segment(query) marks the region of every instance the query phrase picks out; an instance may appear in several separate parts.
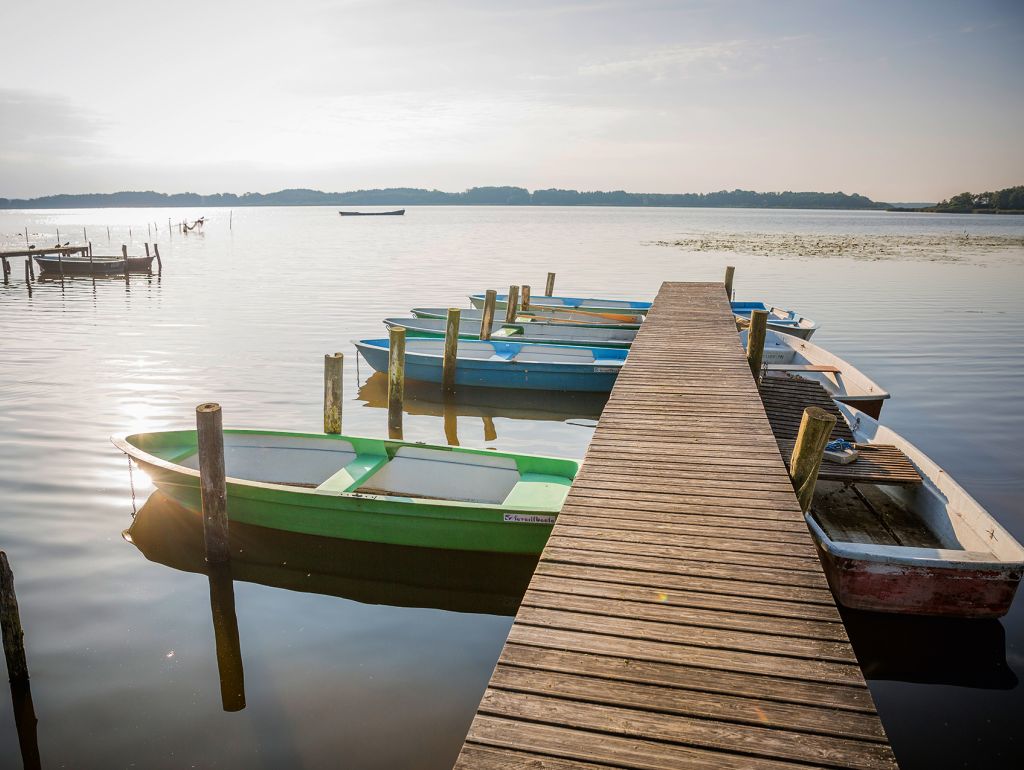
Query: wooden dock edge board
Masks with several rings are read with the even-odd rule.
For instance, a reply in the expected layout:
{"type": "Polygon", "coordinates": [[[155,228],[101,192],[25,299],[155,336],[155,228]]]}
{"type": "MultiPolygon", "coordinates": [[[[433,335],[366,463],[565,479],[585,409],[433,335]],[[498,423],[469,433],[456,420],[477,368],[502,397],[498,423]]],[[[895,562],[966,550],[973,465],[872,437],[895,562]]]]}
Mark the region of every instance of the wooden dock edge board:
{"type": "Polygon", "coordinates": [[[564,510],[551,535],[464,743],[455,768],[753,768],[894,768],[896,762],[821,569],[744,354],[722,283],[664,283],[614,388],[564,510]]]}

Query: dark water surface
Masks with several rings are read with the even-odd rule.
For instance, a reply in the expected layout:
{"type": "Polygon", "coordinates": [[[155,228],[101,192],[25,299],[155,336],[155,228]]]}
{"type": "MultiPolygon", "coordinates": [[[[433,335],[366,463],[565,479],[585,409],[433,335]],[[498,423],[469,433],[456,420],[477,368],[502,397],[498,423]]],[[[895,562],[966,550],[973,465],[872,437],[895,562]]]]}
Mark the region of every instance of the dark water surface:
{"type": "MultiPolygon", "coordinates": [[[[79,240],[84,225],[97,253],[116,253],[132,228],[132,252],[141,251],[148,221],[158,223],[164,276],[38,283],[30,300],[16,260],[10,286],[0,286],[0,542],[14,569],[25,632],[40,756],[45,767],[444,768],[452,764],[500,650],[532,562],[278,536],[241,526],[232,533],[247,553],[227,581],[204,575],[197,519],[159,496],[108,442],[109,434],[192,426],[197,403],[219,401],[227,425],[315,431],[321,427],[323,353],[345,352],[344,431],[386,436],[382,384],[363,363],[358,374],[350,339],[382,334],[380,319],[420,306],[464,305],[468,293],[528,281],[538,294],[548,270],[557,271],[559,293],[650,298],[662,280],[719,280],[725,264],[737,265],[737,294],[795,308],[823,324],[814,340],[855,364],[893,393],[882,419],[929,454],[1023,541],[1024,248],[994,249],[954,235],[1024,238],[1024,219],[1009,217],[932,217],[875,213],[443,207],[411,209],[406,217],[340,219],[332,208],[252,209],[225,211],[128,210],[0,212],[0,248],[21,248],[26,225],[32,241],[79,240]],[[699,233],[950,237],[950,247],[926,259],[778,258],[655,246],[699,233]],[[167,235],[167,219],[210,216],[204,235],[167,235]]],[[[1024,759],[1024,599],[1018,598],[1009,616],[995,623],[954,623],[846,613],[852,639],[903,768],[1019,766],[1024,759]]],[[[601,404],[593,399],[468,398],[449,410],[419,391],[405,418],[406,439],[582,457],[601,404]]],[[[9,692],[0,695],[0,767],[17,766],[19,745],[9,692]]]]}

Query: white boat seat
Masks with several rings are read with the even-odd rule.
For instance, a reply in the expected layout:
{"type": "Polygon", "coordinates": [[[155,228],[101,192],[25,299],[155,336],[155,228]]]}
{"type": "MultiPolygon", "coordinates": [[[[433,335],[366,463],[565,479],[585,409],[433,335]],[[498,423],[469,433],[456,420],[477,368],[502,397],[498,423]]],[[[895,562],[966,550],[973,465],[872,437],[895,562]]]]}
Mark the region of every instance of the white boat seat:
{"type": "Polygon", "coordinates": [[[357,487],[369,476],[381,468],[388,460],[387,455],[357,455],[356,458],[316,487],[317,491],[338,493],[351,491],[357,487]]]}
{"type": "Polygon", "coordinates": [[[765,368],[769,371],[795,371],[810,372],[833,373],[839,374],[841,371],[838,367],[827,365],[797,364],[767,364],[765,368]]]}

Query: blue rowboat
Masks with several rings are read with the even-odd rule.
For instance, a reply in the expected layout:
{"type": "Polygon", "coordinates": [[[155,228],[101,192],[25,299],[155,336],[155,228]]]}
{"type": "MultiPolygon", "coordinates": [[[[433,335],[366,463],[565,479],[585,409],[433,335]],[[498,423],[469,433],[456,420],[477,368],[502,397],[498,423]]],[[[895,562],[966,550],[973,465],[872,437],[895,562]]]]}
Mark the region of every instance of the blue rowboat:
{"type": "MultiPolygon", "coordinates": [[[[562,315],[589,318],[595,322],[628,323],[640,323],[653,304],[649,302],[610,299],[537,296],[530,299],[530,311],[536,309],[550,314],[554,319],[562,315]]],[[[730,305],[739,322],[749,321],[752,310],[763,310],[769,313],[768,328],[804,339],[809,339],[818,326],[814,322],[792,311],[766,305],[762,302],[734,302],[730,305]]],[[[485,295],[477,294],[469,296],[474,308],[483,308],[485,295]]],[[[507,295],[498,294],[496,300],[496,309],[507,308],[507,295]]]]}
{"type": "MultiPolygon", "coordinates": [[[[570,311],[550,308],[546,309],[532,306],[528,311],[518,310],[515,323],[520,324],[541,325],[541,324],[580,327],[624,329],[638,330],[643,319],[642,316],[625,316],[632,321],[625,323],[584,311],[570,311]]],[[[418,318],[433,319],[446,319],[448,307],[419,307],[411,309],[412,315],[418,318]]],[[[479,322],[482,318],[483,311],[478,308],[462,308],[460,317],[464,321],[471,320],[479,322]]],[[[504,318],[504,311],[495,315],[504,318]]],[[[614,313],[613,317],[621,317],[614,313]]]]}
{"type": "Polygon", "coordinates": [[[792,311],[766,305],[762,302],[740,302],[732,301],[732,307],[733,313],[745,328],[749,323],[752,310],[761,310],[768,313],[767,328],[805,340],[809,339],[818,327],[815,322],[792,311]],[[748,324],[742,324],[745,319],[748,324]]]}
{"type": "MultiPolygon", "coordinates": [[[[510,342],[459,340],[455,379],[456,385],[468,386],[587,392],[609,392],[627,356],[627,349],[510,342]]],[[[444,340],[439,338],[408,338],[406,342],[405,379],[441,383],[444,340]]],[[[354,343],[358,351],[374,370],[384,372],[388,370],[389,338],[360,340],[354,343]]]]}
{"type": "MultiPolygon", "coordinates": [[[[623,329],[603,327],[583,327],[574,325],[554,324],[513,323],[495,322],[492,326],[491,340],[564,345],[588,345],[606,347],[630,347],[636,335],[636,329],[623,329]]],[[[386,318],[383,323],[389,328],[398,326],[406,329],[409,337],[445,337],[447,323],[446,319],[428,318],[386,318]]],[[[481,319],[460,319],[459,338],[479,340],[481,328],[481,319]]]]}

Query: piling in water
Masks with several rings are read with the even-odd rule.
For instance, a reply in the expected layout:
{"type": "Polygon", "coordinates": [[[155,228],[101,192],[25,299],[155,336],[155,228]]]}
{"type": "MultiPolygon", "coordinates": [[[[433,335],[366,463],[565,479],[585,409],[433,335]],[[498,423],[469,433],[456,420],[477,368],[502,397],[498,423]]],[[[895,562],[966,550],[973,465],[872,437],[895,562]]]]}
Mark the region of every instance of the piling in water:
{"type": "Polygon", "coordinates": [[[523,311],[526,311],[530,309],[531,288],[530,285],[523,285],[521,288],[521,302],[523,311]]]}
{"type": "Polygon", "coordinates": [[[505,323],[514,323],[518,311],[519,297],[519,287],[516,285],[510,285],[508,292],[505,323]]]}
{"type": "Polygon", "coordinates": [[[404,398],[405,358],[405,352],[406,328],[395,326],[390,329],[388,379],[388,417],[389,435],[393,437],[400,437],[402,430],[404,398]]]}
{"type": "Polygon", "coordinates": [[[25,682],[29,677],[24,645],[24,637],[15,590],[13,574],[5,552],[0,551],[0,629],[10,682],[25,682]]]}
{"type": "Polygon", "coordinates": [[[554,272],[548,272],[547,275],[547,279],[545,287],[545,296],[554,296],[555,279],[556,275],[554,272]]]}
{"type": "Polygon", "coordinates": [[[127,246],[123,244],[122,245],[123,266],[124,276],[126,282],[130,280],[129,275],[129,266],[127,250],[127,246]]]}
{"type": "Polygon", "coordinates": [[[725,276],[724,281],[726,294],[731,302],[733,295],[733,286],[735,270],[735,266],[727,266],[725,270],[725,276]]]}
{"type": "Polygon", "coordinates": [[[206,559],[211,563],[226,563],[230,557],[228,538],[228,520],[226,502],[226,476],[221,407],[215,403],[204,403],[196,407],[197,434],[206,559]]]}
{"type": "Polygon", "coordinates": [[[154,243],[153,245],[154,253],[158,266],[158,275],[162,275],[162,263],[160,255],[159,248],[158,244],[154,243]]]}
{"type": "Polygon", "coordinates": [[[458,343],[461,315],[461,310],[457,308],[449,308],[447,312],[447,318],[443,359],[442,384],[443,391],[447,393],[453,392],[455,388],[458,343]]]}
{"type": "Polygon", "coordinates": [[[331,434],[340,434],[342,429],[342,400],[343,378],[343,365],[344,357],[342,353],[338,352],[324,355],[324,412],[323,417],[324,433],[331,434]]]}
{"type": "Polygon", "coordinates": [[[495,310],[496,300],[496,290],[487,289],[485,295],[485,300],[482,312],[481,325],[479,336],[479,340],[489,340],[491,335],[495,310]]]}
{"type": "Polygon", "coordinates": [[[25,265],[25,281],[28,292],[29,297],[33,296],[32,295],[32,291],[31,258],[27,258],[25,265]]]}
{"type": "Polygon", "coordinates": [[[759,310],[752,310],[750,325],[748,330],[747,345],[747,359],[752,373],[756,381],[760,381],[761,370],[767,325],[767,311],[759,310]]]}
{"type": "Polygon", "coordinates": [[[2,260],[2,264],[3,282],[5,285],[9,283],[9,273],[10,269],[7,258],[3,256],[0,260],[2,260]]]}
{"type": "Polygon", "coordinates": [[[804,411],[796,440],[790,461],[790,475],[802,511],[806,513],[810,508],[813,498],[814,490],[826,445],[838,418],[819,407],[808,407],[804,411]]]}

